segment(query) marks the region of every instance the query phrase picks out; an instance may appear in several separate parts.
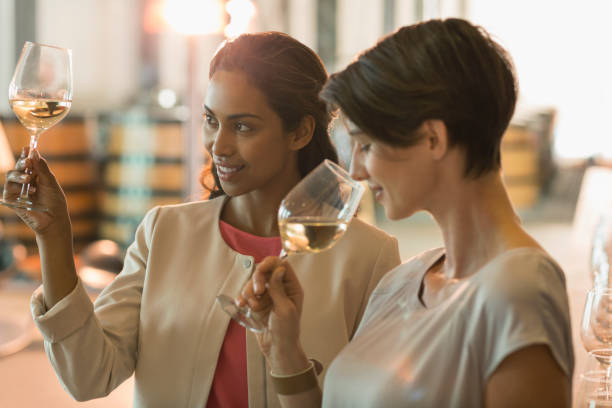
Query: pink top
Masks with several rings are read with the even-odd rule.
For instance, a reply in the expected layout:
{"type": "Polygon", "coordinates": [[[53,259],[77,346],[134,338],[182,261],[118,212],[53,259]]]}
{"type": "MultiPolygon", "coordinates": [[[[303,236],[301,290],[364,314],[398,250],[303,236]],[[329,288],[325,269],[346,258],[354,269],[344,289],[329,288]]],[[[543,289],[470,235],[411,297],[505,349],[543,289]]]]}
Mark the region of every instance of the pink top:
{"type": "MultiPolygon", "coordinates": [[[[207,404],[208,408],[248,407],[247,367],[246,362],[246,337],[245,328],[240,325],[232,319],[229,324],[219,356],[215,373],[207,404]]],[[[267,256],[280,254],[281,248],[281,242],[280,237],[260,237],[242,231],[221,220],[219,222],[221,234],[224,240],[232,249],[241,254],[253,256],[255,263],[259,263],[267,256]]]]}

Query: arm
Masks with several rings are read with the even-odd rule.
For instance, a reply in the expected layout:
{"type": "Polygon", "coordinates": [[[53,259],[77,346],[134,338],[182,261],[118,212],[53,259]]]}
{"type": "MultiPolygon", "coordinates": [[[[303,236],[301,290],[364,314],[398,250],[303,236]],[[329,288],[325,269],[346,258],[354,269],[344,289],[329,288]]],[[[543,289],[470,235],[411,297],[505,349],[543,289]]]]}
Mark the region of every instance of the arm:
{"type": "MultiPolygon", "coordinates": [[[[280,263],[278,257],[267,257],[257,268],[251,280],[236,301],[241,305],[249,304],[254,310],[260,311],[268,307],[270,313],[267,330],[256,335],[261,350],[268,362],[275,382],[283,380],[279,377],[292,378],[294,374],[304,372],[310,363],[302,348],[300,340],[300,320],[303,302],[303,290],[291,266],[286,262],[280,263]],[[264,292],[266,285],[268,294],[258,299],[264,292]],[[256,287],[253,291],[252,282],[255,282],[256,287]]],[[[298,393],[288,394],[278,394],[281,405],[287,408],[312,408],[321,406],[322,394],[317,382],[313,381],[315,386],[298,393]]],[[[314,375],[314,370],[308,374],[314,375]]]]}
{"type": "Polygon", "coordinates": [[[14,170],[10,171],[7,175],[4,191],[5,198],[16,198],[19,194],[23,183],[36,182],[31,188],[33,202],[49,210],[45,212],[31,211],[15,209],[17,214],[36,234],[36,239],[40,254],[45,304],[50,308],[71,292],[75,288],[77,281],[77,276],[74,262],[72,232],[65,195],[50,170],[45,160],[40,157],[37,151],[33,151],[32,158],[27,158],[27,147],[18,161],[14,170]],[[29,175],[25,172],[26,168],[32,170],[29,175]]]}
{"type": "Polygon", "coordinates": [[[570,407],[570,391],[569,380],[554,359],[547,345],[532,345],[519,350],[507,356],[489,378],[485,391],[485,404],[486,408],[523,407],[570,407]]]}

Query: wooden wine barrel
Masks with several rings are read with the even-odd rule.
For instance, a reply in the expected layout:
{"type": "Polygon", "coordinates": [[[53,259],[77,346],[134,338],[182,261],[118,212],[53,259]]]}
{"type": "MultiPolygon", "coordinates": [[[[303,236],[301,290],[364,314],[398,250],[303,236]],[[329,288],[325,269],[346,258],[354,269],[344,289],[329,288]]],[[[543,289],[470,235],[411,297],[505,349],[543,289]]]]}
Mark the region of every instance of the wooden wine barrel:
{"type": "Polygon", "coordinates": [[[503,177],[511,200],[515,207],[520,208],[527,208],[532,206],[537,203],[540,193],[540,181],[538,161],[538,155],[537,134],[523,126],[511,124],[502,139],[501,150],[501,156],[503,177]]]}
{"type": "Polygon", "coordinates": [[[103,173],[104,190],[102,195],[100,233],[101,238],[110,239],[118,243],[124,249],[133,241],[135,230],[148,210],[158,205],[173,204],[183,202],[186,174],[183,160],[182,121],[163,121],[127,123],[112,123],[109,127],[106,158],[103,173]]]}
{"type": "MultiPolygon", "coordinates": [[[[52,171],[65,192],[72,224],[75,247],[77,251],[97,238],[98,218],[97,198],[99,181],[99,174],[97,165],[92,156],[93,146],[93,139],[86,120],[80,117],[70,116],[41,135],[38,147],[40,154],[47,160],[52,171]]],[[[34,233],[7,207],[0,206],[0,217],[4,224],[4,233],[5,237],[23,244],[27,247],[29,254],[37,253],[34,233]]],[[[10,146],[16,158],[20,155],[21,149],[29,144],[29,136],[25,129],[16,119],[10,118],[2,120],[10,146]]],[[[4,175],[2,175],[2,185],[4,182],[4,175]]]]}

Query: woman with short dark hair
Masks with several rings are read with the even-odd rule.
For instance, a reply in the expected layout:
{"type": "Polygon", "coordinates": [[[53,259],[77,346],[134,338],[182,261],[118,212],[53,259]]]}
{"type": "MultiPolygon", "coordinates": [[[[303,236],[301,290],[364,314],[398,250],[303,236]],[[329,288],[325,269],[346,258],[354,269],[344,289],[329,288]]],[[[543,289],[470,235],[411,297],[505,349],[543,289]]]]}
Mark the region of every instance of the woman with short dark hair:
{"type": "MultiPolygon", "coordinates": [[[[324,384],[322,404],[326,407],[569,407],[574,362],[565,278],[561,268],[523,228],[506,192],[500,169],[500,141],[514,111],[518,89],[509,55],[482,29],[460,19],[431,20],[400,29],[360,55],[347,69],[332,75],[321,96],[333,107],[340,109],[354,144],[351,168],[354,179],[367,181],[390,219],[406,218],[421,210],[431,214],[442,231],[444,246],[417,255],[386,275],[373,292],[357,334],[332,363],[324,384]]],[[[266,355],[283,404],[287,407],[308,407],[321,405],[321,397],[307,353],[301,349],[299,323],[303,295],[308,296],[308,288],[302,289],[290,263],[268,257],[254,274],[254,289],[249,285],[243,293],[257,311],[260,307],[253,294],[262,295],[266,281],[273,304],[267,335],[259,337],[260,345],[266,355]]]]}

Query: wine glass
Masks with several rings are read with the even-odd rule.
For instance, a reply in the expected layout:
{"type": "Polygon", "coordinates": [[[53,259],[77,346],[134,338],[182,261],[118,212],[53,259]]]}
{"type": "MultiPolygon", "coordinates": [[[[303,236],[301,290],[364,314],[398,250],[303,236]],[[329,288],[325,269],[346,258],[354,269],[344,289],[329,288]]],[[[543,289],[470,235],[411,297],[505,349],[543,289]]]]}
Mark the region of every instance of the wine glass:
{"type": "Polygon", "coordinates": [[[600,407],[612,407],[612,379],[609,373],[612,362],[612,349],[594,349],[588,353],[584,371],[579,375],[579,379],[577,391],[577,407],[591,408],[600,407]]]}
{"type": "MultiPolygon", "coordinates": [[[[343,235],[358,206],[365,188],[358,182],[352,179],[348,173],[341,167],[329,160],[325,160],[292,188],[281,202],[278,212],[278,223],[281,237],[282,249],[280,257],[284,258],[293,253],[316,253],[331,248],[343,235]]],[[[267,315],[253,313],[248,307],[239,308],[234,302],[234,298],[226,295],[217,295],[217,300],[225,311],[241,325],[254,332],[262,332],[266,330],[266,323],[267,315]]]]}
{"type": "Polygon", "coordinates": [[[612,289],[604,287],[597,287],[597,286],[588,291],[581,323],[581,338],[584,346],[587,351],[591,351],[595,349],[612,348],[612,289]]]}
{"type": "MultiPolygon", "coordinates": [[[[9,86],[9,102],[13,111],[21,123],[27,130],[30,136],[29,149],[29,158],[38,145],[38,138],[43,132],[56,124],[66,116],[70,108],[72,100],[72,61],[71,50],[58,47],[30,42],[26,42],[23,48],[11,82],[9,86]]],[[[48,210],[34,203],[29,196],[30,184],[24,184],[18,197],[14,199],[3,199],[0,203],[11,207],[29,210],[43,211],[48,210]]]]}
{"type": "Polygon", "coordinates": [[[592,242],[590,258],[590,263],[592,274],[592,278],[595,286],[606,287],[612,287],[612,270],[611,266],[612,260],[612,218],[607,214],[603,214],[600,218],[594,231],[592,242]]]}
{"type": "MultiPolygon", "coordinates": [[[[586,350],[593,355],[600,364],[604,379],[603,380],[607,384],[612,381],[612,355],[604,350],[612,351],[612,289],[605,287],[600,287],[596,286],[588,291],[581,323],[581,340],[586,350]],[[600,350],[596,353],[595,354],[595,350],[600,350]]],[[[609,387],[606,385],[606,393],[609,387]]]]}

